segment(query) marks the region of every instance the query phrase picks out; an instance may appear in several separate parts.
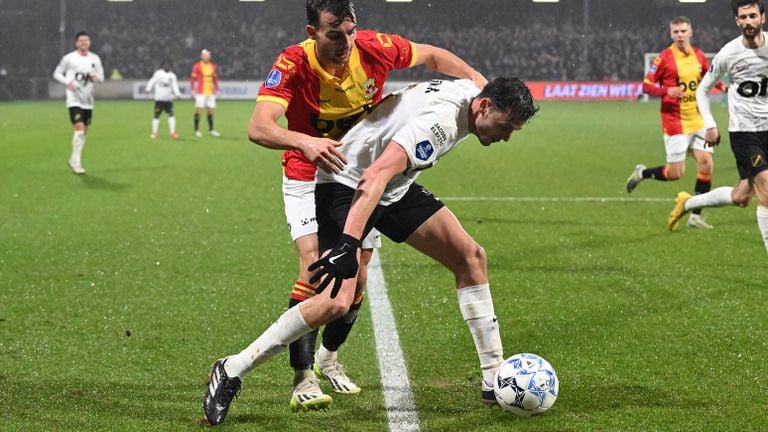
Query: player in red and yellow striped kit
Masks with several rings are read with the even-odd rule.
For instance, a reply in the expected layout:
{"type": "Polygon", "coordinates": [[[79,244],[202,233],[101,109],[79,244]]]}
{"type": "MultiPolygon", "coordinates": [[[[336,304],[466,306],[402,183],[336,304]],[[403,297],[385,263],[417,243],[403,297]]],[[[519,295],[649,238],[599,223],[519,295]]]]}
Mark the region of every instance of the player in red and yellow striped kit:
{"type": "Polygon", "coordinates": [[[201,51],[200,61],[194,64],[190,77],[190,92],[195,101],[194,125],[195,131],[195,135],[198,137],[202,136],[199,127],[199,121],[202,110],[206,107],[209,132],[213,136],[218,138],[219,134],[214,128],[214,115],[216,104],[216,97],[219,92],[219,83],[217,67],[211,60],[211,53],[205,49],[201,51]]]}
{"type": "MultiPolygon", "coordinates": [[[[639,164],[627,180],[626,188],[629,193],[644,179],[653,179],[661,181],[677,180],[684,175],[686,154],[691,153],[697,165],[696,193],[707,193],[711,188],[711,180],[713,165],[712,156],[713,148],[704,144],[704,124],[696,102],[696,88],[709,67],[707,59],[701,50],[691,45],[690,40],[693,34],[690,20],[685,17],[677,17],[670,22],[670,35],[674,43],[660,53],[653,62],[644,80],[643,89],[646,94],[661,97],[661,119],[666,152],[666,165],[649,168],[639,164]]],[[[708,229],[713,228],[701,218],[700,213],[693,213],[688,222],[688,226],[708,229]]]]}
{"type": "MultiPolygon", "coordinates": [[[[249,126],[249,140],[268,148],[283,150],[283,190],[286,216],[299,258],[300,270],[289,303],[300,317],[308,316],[301,301],[315,295],[315,287],[309,283],[310,274],[306,267],[318,259],[317,228],[314,203],[314,184],[316,168],[338,173],[347,160],[337,149],[341,135],[367,113],[382,97],[384,82],[390,71],[421,65],[453,77],[470,79],[481,88],[487,81],[482,75],[450,52],[429,45],[417,44],[399,36],[358,29],[353,6],[350,0],[307,0],[307,40],[286,49],[276,59],[260,91],[249,126]],[[277,123],[284,115],[288,121],[287,129],[277,123]]],[[[294,388],[290,404],[294,410],[318,409],[328,407],[333,400],[320,389],[313,369],[327,378],[337,393],[356,393],[361,390],[346,375],[336,359],[336,352],[349,333],[361,304],[366,274],[365,264],[371,257],[371,244],[361,257],[356,298],[345,317],[326,325],[321,348],[314,354],[316,333],[312,333],[290,344],[291,364],[295,371],[294,388]]],[[[240,353],[227,358],[223,366],[228,377],[242,378],[252,366],[252,350],[259,345],[253,344],[240,353]]],[[[308,319],[304,324],[316,329],[319,322],[308,319]]],[[[334,307],[325,301],[315,302],[323,307],[334,307]]],[[[214,395],[208,395],[205,400],[214,400],[214,395]]]]}

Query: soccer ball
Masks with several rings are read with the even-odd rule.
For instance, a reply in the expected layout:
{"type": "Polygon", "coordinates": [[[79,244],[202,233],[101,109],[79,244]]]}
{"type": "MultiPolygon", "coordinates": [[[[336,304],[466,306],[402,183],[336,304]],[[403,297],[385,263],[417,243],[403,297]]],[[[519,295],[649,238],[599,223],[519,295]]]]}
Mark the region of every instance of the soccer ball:
{"type": "Polygon", "coordinates": [[[554,370],[548,361],[537,355],[528,353],[521,353],[508,358],[499,368],[494,378],[494,391],[496,399],[502,408],[522,417],[528,417],[539,414],[549,409],[555,403],[559,389],[559,381],[554,370]]]}

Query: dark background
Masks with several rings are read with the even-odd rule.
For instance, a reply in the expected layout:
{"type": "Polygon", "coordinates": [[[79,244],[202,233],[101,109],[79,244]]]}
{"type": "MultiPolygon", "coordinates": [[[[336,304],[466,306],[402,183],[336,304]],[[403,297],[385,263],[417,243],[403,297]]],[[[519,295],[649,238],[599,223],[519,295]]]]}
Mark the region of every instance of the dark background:
{"type": "MultiPolygon", "coordinates": [[[[739,35],[727,1],[711,0],[703,4],[682,4],[675,0],[563,0],[556,4],[537,4],[527,0],[416,0],[411,3],[387,3],[382,0],[358,0],[356,6],[360,27],[402,35],[415,42],[432,44],[449,49],[489,76],[512,74],[527,80],[641,80],[643,73],[643,53],[659,51],[670,45],[668,21],[675,16],[684,15],[692,19],[695,33],[693,43],[707,52],[716,52],[723,44],[739,35]]],[[[180,79],[185,80],[201,49],[211,49],[223,80],[262,80],[278,53],[284,48],[306,38],[304,0],[268,0],[258,3],[245,3],[234,0],[137,0],[120,4],[103,0],[0,0],[0,99],[47,98],[47,84],[61,56],[74,49],[74,34],[81,29],[90,32],[93,49],[102,59],[107,77],[116,68],[125,79],[148,79],[164,57],[172,58],[180,79]]],[[[423,67],[391,74],[391,79],[422,79],[431,75],[423,67]]]]}

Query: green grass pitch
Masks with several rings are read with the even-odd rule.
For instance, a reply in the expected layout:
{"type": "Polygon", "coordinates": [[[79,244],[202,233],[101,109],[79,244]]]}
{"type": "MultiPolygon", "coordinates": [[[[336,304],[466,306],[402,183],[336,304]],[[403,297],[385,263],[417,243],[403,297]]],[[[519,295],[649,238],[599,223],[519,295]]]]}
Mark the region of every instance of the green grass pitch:
{"type": "MultiPolygon", "coordinates": [[[[531,351],[548,359],[558,371],[562,389],[556,405],[542,416],[524,419],[480,405],[479,370],[471,339],[458,309],[451,274],[406,246],[384,242],[382,264],[423,431],[756,431],[768,429],[767,347],[765,253],[755,222],[755,207],[712,209],[704,213],[715,230],[667,232],[665,222],[676,191],[693,189],[695,166],[678,182],[643,182],[631,196],[622,189],[636,162],[655,167],[664,161],[657,103],[542,103],[539,115],[509,142],[484,148],[471,138],[419,180],[443,199],[488,253],[491,284],[506,354],[531,351]]],[[[66,166],[72,133],[63,101],[0,103],[0,403],[3,407],[0,431],[138,431],[203,430],[201,400],[211,361],[244,348],[285,309],[297,266],[282,214],[280,153],[249,144],[246,129],[253,102],[220,102],[215,124],[222,138],[192,137],[192,103],[176,103],[180,141],[169,140],[164,116],[158,140],[149,140],[152,102],[98,101],[84,156],[85,176],[73,176],[66,166]]],[[[288,409],[292,377],[286,353],[250,375],[221,430],[386,431],[387,425],[370,314],[366,306],[339,358],[364,390],[359,396],[337,395],[330,411],[292,415],[288,409]]],[[[727,141],[716,152],[714,186],[732,185],[738,177],[727,141]]],[[[720,125],[727,125],[725,108],[714,106],[720,125]]]]}

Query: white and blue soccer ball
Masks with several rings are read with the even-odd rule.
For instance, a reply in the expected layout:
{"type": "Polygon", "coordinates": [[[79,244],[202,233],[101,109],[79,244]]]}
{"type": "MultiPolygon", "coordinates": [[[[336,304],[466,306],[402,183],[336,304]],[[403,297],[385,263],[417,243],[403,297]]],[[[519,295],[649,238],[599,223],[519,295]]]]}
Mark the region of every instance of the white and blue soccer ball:
{"type": "Polygon", "coordinates": [[[495,396],[500,406],[518,416],[527,417],[539,414],[551,408],[557,399],[559,388],[559,381],[555,371],[548,361],[537,355],[528,353],[521,353],[508,358],[499,368],[494,378],[494,390],[495,396]]]}

